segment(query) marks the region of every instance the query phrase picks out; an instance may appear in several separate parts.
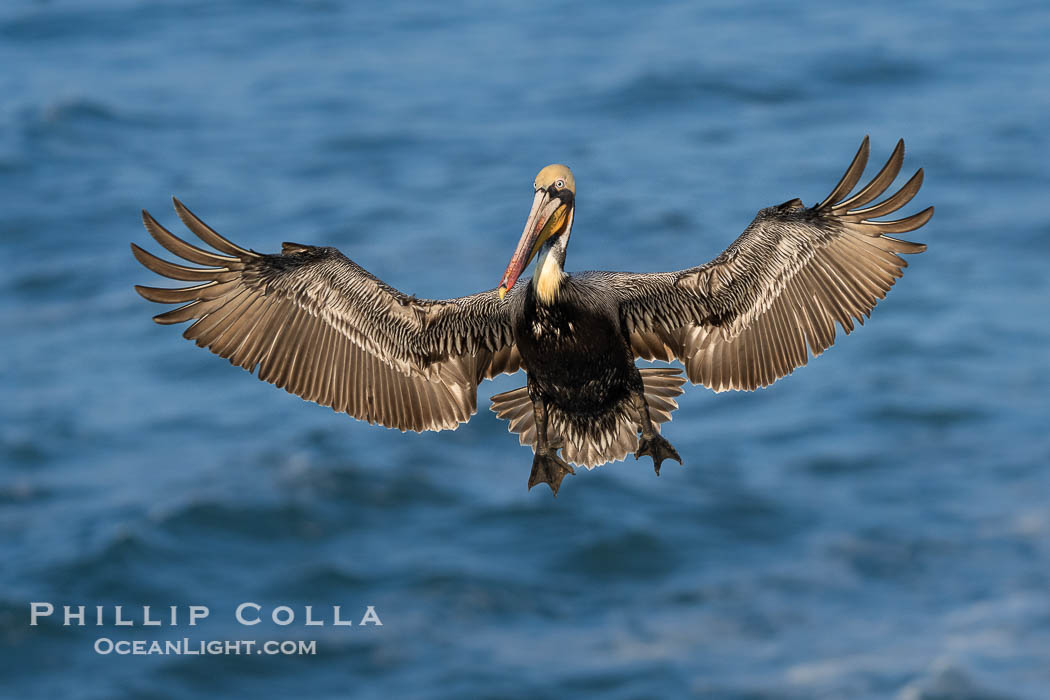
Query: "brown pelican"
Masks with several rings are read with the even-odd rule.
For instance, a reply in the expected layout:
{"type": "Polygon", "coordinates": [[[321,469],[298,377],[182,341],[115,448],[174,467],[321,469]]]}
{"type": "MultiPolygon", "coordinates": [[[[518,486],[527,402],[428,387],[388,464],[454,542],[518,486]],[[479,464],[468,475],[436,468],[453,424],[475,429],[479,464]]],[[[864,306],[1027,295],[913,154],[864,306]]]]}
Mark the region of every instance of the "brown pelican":
{"type": "Polygon", "coordinates": [[[193,321],[183,335],[278,387],[357,418],[406,431],[455,429],[475,412],[477,385],[484,379],[525,369],[528,386],[492,397],[492,408],[535,454],[528,487],[546,482],[555,494],[574,464],[589,468],[633,454],[652,456],[657,475],[664,459],[682,460],[658,428],[670,419],[685,380],[678,368],[636,368],[637,359],[681,362],[690,381],[718,391],[756,389],[770,384],[833,345],[836,323],[848,334],[888,291],[907,264],[899,255],[923,252],[925,246],[884,235],[915,230],[931,219],[933,207],[899,220],[876,220],[908,204],[923,183],[921,169],[896,193],[873,205],[899,174],[905,151],[901,140],[878,175],[853,195],[868,159],[867,136],[842,178],[823,202],[806,209],[799,198],[761,210],[743,234],[711,262],[671,273],[588,272],[569,274],[563,270],[574,217],[576,189],[573,173],[563,165],[548,165],[535,177],[532,207],[518,245],[497,289],[449,300],[424,300],[397,291],[333,248],[284,242],[281,254],[264,254],[240,247],[212,230],[176,199],[175,210],[188,229],[214,250],[206,250],[179,239],[143,210],[144,225],[155,240],[172,253],[203,268],[172,264],[132,244],[133,255],[147,268],[168,278],[199,283],[182,289],[135,287],[146,300],[182,306],[153,317],[161,325],[193,321]],[[533,258],[537,259],[530,285],[514,284],[533,258]]]}

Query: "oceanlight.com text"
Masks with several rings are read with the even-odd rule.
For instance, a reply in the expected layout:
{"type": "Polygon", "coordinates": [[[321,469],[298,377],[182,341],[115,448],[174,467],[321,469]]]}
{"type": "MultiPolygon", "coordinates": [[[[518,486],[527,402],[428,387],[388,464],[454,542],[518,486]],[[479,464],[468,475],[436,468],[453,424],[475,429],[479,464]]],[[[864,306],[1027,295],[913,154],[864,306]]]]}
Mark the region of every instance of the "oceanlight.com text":
{"type": "Polygon", "coordinates": [[[101,655],[172,655],[195,656],[220,655],[316,655],[316,640],[267,640],[260,642],[256,640],[193,640],[186,638],[175,640],[114,640],[102,636],[94,642],[94,651],[101,655]]]}

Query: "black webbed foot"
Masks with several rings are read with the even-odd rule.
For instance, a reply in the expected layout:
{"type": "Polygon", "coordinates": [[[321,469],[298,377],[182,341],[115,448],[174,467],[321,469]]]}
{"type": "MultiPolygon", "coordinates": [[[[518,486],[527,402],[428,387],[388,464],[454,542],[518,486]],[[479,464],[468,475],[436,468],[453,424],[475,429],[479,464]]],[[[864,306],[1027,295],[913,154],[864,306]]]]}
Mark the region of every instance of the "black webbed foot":
{"type": "Polygon", "coordinates": [[[547,483],[550,487],[554,496],[557,495],[562,480],[566,474],[575,474],[574,469],[567,463],[555,454],[551,453],[544,455],[537,453],[535,456],[528,485],[529,489],[540,483],[547,483]]]}
{"type": "Polygon", "coordinates": [[[652,456],[655,473],[659,476],[662,462],[666,459],[672,459],[682,464],[681,458],[677,452],[666,439],[656,432],[650,438],[640,437],[638,445],[635,454],[636,460],[642,456],[652,456]]]}

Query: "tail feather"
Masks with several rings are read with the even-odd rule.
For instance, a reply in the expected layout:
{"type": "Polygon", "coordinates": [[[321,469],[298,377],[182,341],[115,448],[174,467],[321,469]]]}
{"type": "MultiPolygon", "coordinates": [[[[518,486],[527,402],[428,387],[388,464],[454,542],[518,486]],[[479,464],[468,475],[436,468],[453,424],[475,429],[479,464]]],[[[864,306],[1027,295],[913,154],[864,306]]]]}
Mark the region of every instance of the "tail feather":
{"type": "MultiPolygon", "coordinates": [[[[640,415],[626,402],[607,420],[588,422],[584,424],[571,420],[555,407],[551,408],[547,439],[564,441],[562,456],[566,461],[589,469],[607,462],[622,460],[637,449],[640,415]]],[[[685,382],[681,368],[640,368],[646,400],[649,406],[651,418],[658,431],[660,424],[670,421],[672,412],[679,406],[674,398],[683,393],[682,386],[685,382]]],[[[508,421],[508,431],[519,434],[520,444],[536,448],[536,430],[532,403],[525,386],[491,397],[491,409],[501,419],[508,421]]]]}

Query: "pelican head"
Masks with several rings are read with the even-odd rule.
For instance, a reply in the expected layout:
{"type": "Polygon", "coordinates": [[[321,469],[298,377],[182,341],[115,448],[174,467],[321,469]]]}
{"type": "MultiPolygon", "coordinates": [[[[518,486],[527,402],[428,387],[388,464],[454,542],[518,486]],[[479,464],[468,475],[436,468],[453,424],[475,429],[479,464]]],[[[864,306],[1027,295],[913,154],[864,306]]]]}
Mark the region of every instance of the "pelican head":
{"type": "Polygon", "coordinates": [[[571,170],[565,165],[554,164],[544,167],[537,175],[534,182],[534,201],[518,245],[501,281],[498,290],[501,300],[515,283],[522,272],[548,241],[558,247],[558,268],[564,263],[565,252],[572,225],[575,195],[575,182],[571,170]]]}

